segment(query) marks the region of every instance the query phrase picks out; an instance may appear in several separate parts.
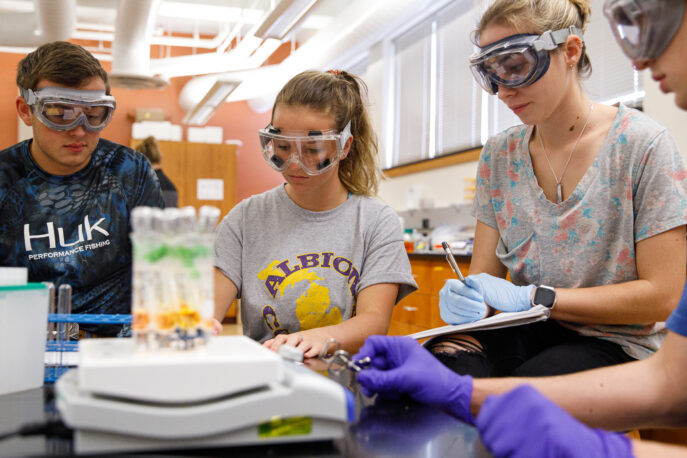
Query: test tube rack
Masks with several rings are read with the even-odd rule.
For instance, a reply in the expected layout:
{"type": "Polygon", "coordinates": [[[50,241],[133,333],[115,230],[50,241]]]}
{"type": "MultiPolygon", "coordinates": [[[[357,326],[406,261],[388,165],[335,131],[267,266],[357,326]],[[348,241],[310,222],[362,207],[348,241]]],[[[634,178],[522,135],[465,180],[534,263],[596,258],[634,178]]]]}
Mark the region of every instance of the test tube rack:
{"type": "MultiPolygon", "coordinates": [[[[109,324],[116,325],[131,324],[132,318],[132,314],[66,314],[50,313],[48,316],[48,323],[67,323],[90,324],[109,324]]],[[[47,383],[53,383],[65,372],[70,369],[73,365],[66,363],[62,357],[64,353],[74,353],[78,351],[78,341],[64,340],[66,341],[46,341],[46,352],[53,352],[59,355],[55,359],[56,364],[52,365],[46,365],[44,380],[47,383]]]]}

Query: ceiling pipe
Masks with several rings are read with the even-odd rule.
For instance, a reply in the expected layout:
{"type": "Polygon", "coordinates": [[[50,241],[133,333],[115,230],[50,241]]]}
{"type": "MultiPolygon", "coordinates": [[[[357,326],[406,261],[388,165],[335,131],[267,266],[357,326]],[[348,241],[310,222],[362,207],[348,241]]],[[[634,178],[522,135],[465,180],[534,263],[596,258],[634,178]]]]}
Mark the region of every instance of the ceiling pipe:
{"type": "Polygon", "coordinates": [[[110,81],[113,86],[133,89],[160,88],[169,84],[168,80],[152,75],[150,67],[150,44],[155,21],[156,12],[159,5],[159,0],[120,0],[115,21],[115,32],[112,53],[112,70],[109,76],[110,81]]]}
{"type": "MultiPolygon", "coordinates": [[[[260,62],[256,65],[249,60],[250,56],[260,45],[263,40],[248,34],[229,52],[223,53],[208,53],[167,58],[155,59],[151,62],[151,67],[156,74],[161,74],[168,78],[195,75],[203,75],[213,73],[226,72],[249,69],[251,65],[258,66],[264,62],[260,62]]],[[[267,56],[263,58],[265,60],[270,56],[267,56]]]]}
{"type": "Polygon", "coordinates": [[[164,75],[168,78],[201,75],[212,73],[227,72],[246,69],[246,58],[259,46],[263,39],[254,36],[253,32],[260,24],[254,24],[249,31],[242,38],[238,37],[245,22],[241,16],[236,24],[221,44],[217,48],[215,53],[208,53],[156,59],[151,60],[151,66],[156,73],[164,75]],[[228,52],[225,52],[234,40],[238,41],[236,46],[228,52]]]}
{"type": "Polygon", "coordinates": [[[342,62],[350,62],[358,55],[364,54],[369,48],[412,18],[441,2],[429,0],[380,0],[373,2],[366,0],[356,0],[331,21],[327,27],[318,32],[278,65],[258,68],[252,71],[222,73],[193,78],[185,86],[180,95],[180,106],[195,106],[215,80],[222,77],[239,78],[243,81],[227,99],[227,102],[250,100],[249,105],[259,111],[271,106],[271,102],[284,84],[299,72],[309,69],[324,69],[342,62]]]}
{"type": "MultiPolygon", "coordinates": [[[[219,32],[212,38],[191,38],[169,35],[152,35],[150,41],[150,45],[155,45],[179,47],[189,47],[207,49],[215,49],[223,43],[229,35],[230,29],[227,25],[223,24],[219,32]]],[[[86,29],[82,24],[77,23],[76,28],[72,36],[72,38],[95,41],[110,42],[114,42],[114,32],[91,30],[86,29]]]]}
{"type": "Polygon", "coordinates": [[[76,0],[34,0],[34,12],[2,12],[2,27],[0,27],[0,43],[6,47],[36,47],[42,44],[60,40],[65,41],[69,39],[75,29],[76,19],[76,0]]]}

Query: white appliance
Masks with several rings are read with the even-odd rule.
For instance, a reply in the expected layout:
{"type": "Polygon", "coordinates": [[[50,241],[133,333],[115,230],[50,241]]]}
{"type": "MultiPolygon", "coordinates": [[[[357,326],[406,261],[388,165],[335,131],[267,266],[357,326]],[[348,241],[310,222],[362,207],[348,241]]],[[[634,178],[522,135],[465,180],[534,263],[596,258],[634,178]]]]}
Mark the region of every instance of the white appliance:
{"type": "MultiPolygon", "coordinates": [[[[25,283],[26,272],[24,268],[24,284],[9,286],[0,286],[0,395],[37,388],[43,386],[44,376],[44,358],[46,343],[46,337],[49,297],[46,285],[39,283],[25,283]]],[[[0,275],[4,275],[11,268],[6,268],[0,275]]]]}
{"type": "Polygon", "coordinates": [[[75,452],[81,453],[120,452],[211,447],[338,439],[344,436],[348,421],[352,421],[355,409],[353,394],[341,385],[306,367],[286,360],[245,336],[213,337],[206,346],[184,351],[164,349],[153,351],[138,350],[133,339],[89,339],[79,342],[80,368],[68,371],[56,383],[57,406],[65,423],[75,430],[75,452]]]}

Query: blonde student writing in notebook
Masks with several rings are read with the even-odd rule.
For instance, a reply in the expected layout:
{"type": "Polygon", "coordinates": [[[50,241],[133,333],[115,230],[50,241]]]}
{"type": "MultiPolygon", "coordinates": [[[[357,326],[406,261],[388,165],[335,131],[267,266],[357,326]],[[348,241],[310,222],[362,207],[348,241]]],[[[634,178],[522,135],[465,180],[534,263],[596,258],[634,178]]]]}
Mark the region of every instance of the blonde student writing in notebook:
{"type": "Polygon", "coordinates": [[[484,317],[489,307],[505,312],[525,311],[538,304],[552,308],[549,321],[517,327],[443,337],[430,350],[448,367],[459,373],[477,376],[529,376],[562,374],[646,358],[659,348],[665,336],[664,322],[677,303],[686,274],[687,173],[672,135],[662,126],[637,110],[595,103],[584,93],[579,80],[592,72],[583,34],[591,13],[588,0],[497,0],[484,12],[473,37],[479,49],[468,62],[477,81],[488,92],[496,94],[523,122],[489,139],[480,156],[473,212],[477,219],[473,255],[466,283],[449,279],[440,294],[441,317],[452,325],[484,317]],[[512,282],[504,280],[508,272],[512,282]]]}
{"type": "Polygon", "coordinates": [[[330,337],[341,343],[346,351],[356,351],[369,334],[386,334],[394,304],[417,288],[404,247],[399,219],[392,209],[375,198],[380,173],[377,163],[377,146],[363,97],[364,85],[357,77],[342,71],[309,71],[297,75],[286,84],[276,98],[270,124],[259,132],[263,155],[267,163],[284,177],[285,183],[271,190],[244,200],[231,210],[218,227],[216,246],[216,319],[221,320],[234,299],[240,297],[243,332],[274,350],[283,344],[297,346],[308,357],[316,356],[330,337]]]}

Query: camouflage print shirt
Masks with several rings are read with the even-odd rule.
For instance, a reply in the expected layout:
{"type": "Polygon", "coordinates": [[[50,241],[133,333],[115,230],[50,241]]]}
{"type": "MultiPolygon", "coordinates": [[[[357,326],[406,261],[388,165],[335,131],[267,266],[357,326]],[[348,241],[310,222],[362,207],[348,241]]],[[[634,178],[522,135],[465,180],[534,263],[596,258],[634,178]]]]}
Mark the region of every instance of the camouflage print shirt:
{"type": "MultiPolygon", "coordinates": [[[[73,287],[72,308],[73,313],[130,313],[131,287],[131,253],[129,215],[134,207],[143,205],[159,207],[164,206],[158,181],[152,168],[144,156],[126,147],[101,139],[86,167],[72,175],[56,176],[44,172],[35,162],[30,153],[31,140],[24,141],[0,152],[0,266],[27,266],[31,282],[52,281],[55,285],[68,284],[73,287]]],[[[115,328],[97,328],[81,325],[85,330],[108,334],[116,332],[115,328]]]]}

